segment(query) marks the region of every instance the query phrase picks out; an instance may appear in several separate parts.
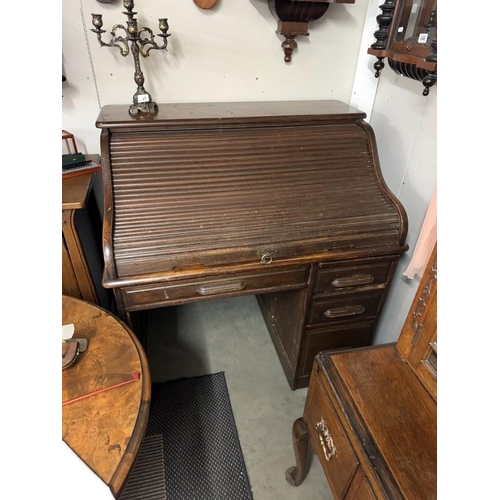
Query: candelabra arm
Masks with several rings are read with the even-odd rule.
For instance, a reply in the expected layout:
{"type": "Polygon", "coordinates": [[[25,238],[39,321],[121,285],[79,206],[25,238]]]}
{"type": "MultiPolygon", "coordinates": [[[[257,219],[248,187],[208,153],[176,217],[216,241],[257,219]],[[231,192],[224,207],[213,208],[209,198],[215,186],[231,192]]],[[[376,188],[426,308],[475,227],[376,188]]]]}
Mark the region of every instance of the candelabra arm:
{"type": "Polygon", "coordinates": [[[91,29],[91,31],[97,34],[98,41],[101,46],[112,47],[116,47],[120,50],[120,54],[125,58],[129,52],[129,48],[127,39],[120,36],[116,36],[116,29],[122,29],[127,32],[125,26],[118,24],[114,25],[110,33],[112,39],[107,43],[102,40],[102,34],[106,32],[106,30],[98,29],[91,29]],[[123,46],[119,44],[123,44],[123,46]]]}
{"type": "Polygon", "coordinates": [[[118,24],[113,26],[111,33],[113,37],[113,46],[118,47],[120,50],[121,55],[125,57],[128,55],[129,51],[128,40],[126,36],[127,35],[127,31],[125,27],[120,24],[118,24]],[[125,38],[121,36],[116,36],[116,30],[118,29],[122,29],[125,33],[125,38]],[[117,45],[117,43],[122,43],[124,47],[123,49],[121,45],[117,45]]]}
{"type": "Polygon", "coordinates": [[[158,36],[164,38],[163,43],[161,46],[157,44],[155,40],[155,36],[150,28],[144,27],[139,31],[138,35],[139,37],[138,42],[140,45],[140,52],[143,57],[149,57],[149,52],[152,50],[162,50],[167,48],[167,38],[171,34],[159,34],[158,36]],[[147,32],[150,36],[150,38],[147,37],[143,38],[142,34],[147,32]],[[144,49],[147,47],[146,51],[144,49]]]}

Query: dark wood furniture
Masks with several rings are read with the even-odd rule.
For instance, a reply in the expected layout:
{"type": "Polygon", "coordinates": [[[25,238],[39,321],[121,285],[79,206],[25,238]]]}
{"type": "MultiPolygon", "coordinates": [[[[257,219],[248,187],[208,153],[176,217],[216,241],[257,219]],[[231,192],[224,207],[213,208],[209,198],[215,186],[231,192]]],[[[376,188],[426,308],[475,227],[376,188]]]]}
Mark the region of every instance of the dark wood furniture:
{"type": "Polygon", "coordinates": [[[110,488],[114,496],[118,496],[124,485],[138,452],[147,426],[151,395],[151,381],[148,362],[141,344],[131,330],[119,320],[102,308],[76,298],[62,296],[62,325],[74,323],[75,330],[74,338],[87,338],[88,348],[79,355],[76,362],[62,372],[62,439],[110,488]],[[139,372],[139,380],[108,390],[110,386],[129,380],[133,372],[139,372]],[[65,403],[102,389],[106,390],[77,401],[65,403]]]}
{"type": "Polygon", "coordinates": [[[374,67],[376,71],[374,77],[379,77],[381,71],[385,66],[384,60],[386,57],[390,67],[399,75],[421,81],[424,87],[423,96],[429,95],[429,89],[437,83],[437,0],[386,0],[380,7],[382,13],[377,17],[378,29],[374,34],[376,42],[368,49],[368,53],[377,57],[374,67]]]}
{"type": "Polygon", "coordinates": [[[69,179],[62,180],[62,294],[77,297],[96,304],[100,303],[98,296],[77,227],[76,217],[79,210],[84,210],[87,205],[92,184],[93,173],[69,179]]]}
{"type": "MultiPolygon", "coordinates": [[[[113,298],[110,291],[102,287],[102,276],[104,265],[102,251],[102,218],[98,208],[97,195],[94,188],[97,176],[102,176],[98,173],[87,173],[71,178],[62,180],[62,294],[75,297],[101,306],[109,310],[113,309],[113,298]]],[[[98,155],[89,155],[89,159],[100,160],[98,155]]]]}
{"type": "Polygon", "coordinates": [[[104,285],[114,290],[120,316],[130,324],[135,311],[255,293],[291,388],[307,387],[314,356],[319,350],[369,345],[401,253],[406,251],[407,218],[403,207],[388,189],[381,175],[373,130],[364,120],[366,114],[338,101],[183,104],[162,105],[155,116],[133,118],[125,106],[103,106],[96,125],[101,129],[101,152],[104,181],[104,285]]]}
{"type": "Polygon", "coordinates": [[[309,23],[318,20],[327,12],[328,8],[331,3],[346,3],[353,4],[356,0],[268,0],[268,4],[271,12],[278,21],[276,33],[285,36],[285,40],[281,45],[285,53],[284,61],[288,63],[291,61],[293,51],[297,48],[297,43],[294,39],[298,36],[308,36],[309,23]]]}
{"type": "Polygon", "coordinates": [[[437,255],[435,251],[431,258],[397,343],[348,350],[343,352],[322,352],[316,356],[303,415],[293,425],[293,441],[297,465],[287,470],[287,481],[296,486],[301,485],[307,474],[309,442],[319,458],[335,499],[340,500],[401,499],[428,500],[437,499],[437,278],[437,255]]]}

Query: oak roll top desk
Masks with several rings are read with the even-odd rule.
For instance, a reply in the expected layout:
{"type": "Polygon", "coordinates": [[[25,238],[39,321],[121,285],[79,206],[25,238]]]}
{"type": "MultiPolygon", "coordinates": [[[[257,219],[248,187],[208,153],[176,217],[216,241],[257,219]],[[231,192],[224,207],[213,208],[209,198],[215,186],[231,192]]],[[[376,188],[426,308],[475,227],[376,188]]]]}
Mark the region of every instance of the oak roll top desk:
{"type": "Polygon", "coordinates": [[[119,316],[130,324],[133,312],[203,300],[255,294],[291,388],[307,387],[315,354],[321,350],[369,345],[400,256],[406,250],[407,218],[403,206],[389,190],[381,174],[374,134],[363,112],[337,101],[162,104],[157,115],[131,117],[126,105],[103,106],[95,126],[101,129],[101,154],[104,188],[103,250],[105,263],[103,285],[114,290],[119,316]]]}

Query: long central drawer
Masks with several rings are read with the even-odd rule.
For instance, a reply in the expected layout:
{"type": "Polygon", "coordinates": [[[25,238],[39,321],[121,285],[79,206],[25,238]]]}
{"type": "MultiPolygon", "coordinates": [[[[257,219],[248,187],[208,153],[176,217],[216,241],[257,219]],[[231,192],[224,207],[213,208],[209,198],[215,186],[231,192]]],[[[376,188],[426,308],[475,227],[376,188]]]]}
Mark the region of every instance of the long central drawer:
{"type": "Polygon", "coordinates": [[[195,301],[223,298],[245,294],[265,293],[270,290],[288,290],[304,288],[307,284],[309,265],[277,270],[265,270],[257,272],[238,273],[222,278],[215,278],[211,277],[199,279],[192,279],[163,283],[126,287],[122,289],[124,305],[131,311],[180,304],[195,301]]]}

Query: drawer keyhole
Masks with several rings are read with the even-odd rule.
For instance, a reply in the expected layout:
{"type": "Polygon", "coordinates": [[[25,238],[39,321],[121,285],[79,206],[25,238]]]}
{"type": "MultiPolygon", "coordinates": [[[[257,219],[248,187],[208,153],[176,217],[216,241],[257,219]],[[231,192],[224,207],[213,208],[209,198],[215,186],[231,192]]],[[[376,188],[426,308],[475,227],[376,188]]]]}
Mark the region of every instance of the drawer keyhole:
{"type": "Polygon", "coordinates": [[[270,253],[264,253],[261,258],[261,261],[259,261],[263,264],[269,264],[272,262],[273,258],[272,254],[270,253]]]}

